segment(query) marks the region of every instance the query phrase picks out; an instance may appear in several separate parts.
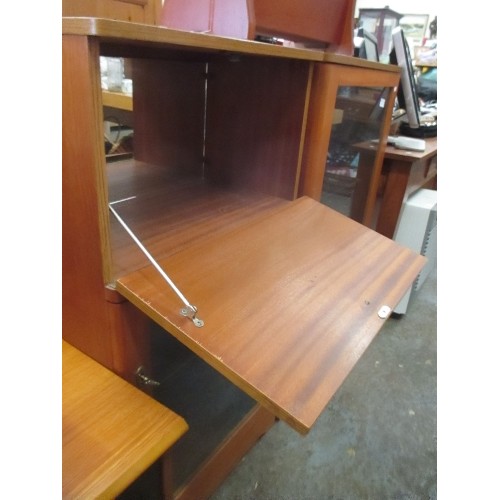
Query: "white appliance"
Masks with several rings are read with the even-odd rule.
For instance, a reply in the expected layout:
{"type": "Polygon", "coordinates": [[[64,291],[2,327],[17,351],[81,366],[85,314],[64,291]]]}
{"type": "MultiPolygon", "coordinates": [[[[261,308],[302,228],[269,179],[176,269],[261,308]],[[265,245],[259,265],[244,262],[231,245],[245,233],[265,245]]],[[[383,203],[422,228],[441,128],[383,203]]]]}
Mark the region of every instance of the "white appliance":
{"type": "Polygon", "coordinates": [[[397,314],[405,314],[407,310],[410,300],[413,294],[418,291],[428,276],[431,270],[435,267],[437,259],[437,190],[421,189],[411,195],[404,204],[393,239],[403,245],[427,257],[428,261],[415,280],[413,284],[393,312],[397,314]]]}

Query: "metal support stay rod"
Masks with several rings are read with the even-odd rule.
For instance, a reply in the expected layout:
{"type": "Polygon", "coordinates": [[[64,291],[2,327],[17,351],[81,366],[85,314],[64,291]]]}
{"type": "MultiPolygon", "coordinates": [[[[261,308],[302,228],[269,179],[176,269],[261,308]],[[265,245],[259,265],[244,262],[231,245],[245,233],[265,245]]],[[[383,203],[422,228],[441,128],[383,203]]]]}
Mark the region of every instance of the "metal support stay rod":
{"type": "Polygon", "coordinates": [[[203,321],[196,317],[197,308],[189,303],[189,302],[166,273],[164,271],[145,247],[120,216],[112,206],[116,204],[136,198],[135,196],[111,202],[108,205],[110,210],[118,221],[156,269],[186,306],[181,312],[183,315],[191,318],[196,326],[203,326],[203,321]]]}

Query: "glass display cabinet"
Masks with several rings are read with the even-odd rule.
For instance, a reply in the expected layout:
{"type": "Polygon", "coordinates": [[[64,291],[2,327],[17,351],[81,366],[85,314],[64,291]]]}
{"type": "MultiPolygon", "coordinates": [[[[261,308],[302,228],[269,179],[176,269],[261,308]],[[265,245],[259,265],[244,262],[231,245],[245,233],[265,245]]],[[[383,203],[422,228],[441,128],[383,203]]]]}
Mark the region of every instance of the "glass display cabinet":
{"type": "Polygon", "coordinates": [[[362,176],[363,169],[359,168],[361,161],[375,166],[377,148],[362,150],[362,144],[377,144],[380,140],[384,120],[385,104],[391,91],[387,88],[373,87],[355,87],[343,86],[338,89],[334,118],[327,154],[321,199],[323,203],[356,220],[362,220],[364,204],[367,197],[370,183],[370,177],[366,178],[362,176]]]}
{"type": "Polygon", "coordinates": [[[317,65],[314,83],[320,89],[312,95],[310,120],[305,143],[304,167],[299,193],[320,201],[362,224],[372,227],[377,213],[377,195],[383,161],[383,153],[390,127],[399,78],[397,67],[365,61],[365,68],[346,67],[341,70],[332,65],[317,65]]]}

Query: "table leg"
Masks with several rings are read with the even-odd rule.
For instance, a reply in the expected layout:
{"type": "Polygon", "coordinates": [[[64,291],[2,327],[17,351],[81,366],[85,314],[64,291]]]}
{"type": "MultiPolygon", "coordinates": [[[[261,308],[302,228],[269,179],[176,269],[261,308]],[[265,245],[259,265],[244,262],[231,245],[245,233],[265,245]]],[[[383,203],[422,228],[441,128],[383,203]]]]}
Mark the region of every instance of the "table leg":
{"type": "Polygon", "coordinates": [[[410,170],[407,162],[392,160],[385,160],[383,170],[387,172],[387,181],[382,199],[376,227],[376,231],[389,238],[393,238],[402,206],[405,200],[410,170]]]}

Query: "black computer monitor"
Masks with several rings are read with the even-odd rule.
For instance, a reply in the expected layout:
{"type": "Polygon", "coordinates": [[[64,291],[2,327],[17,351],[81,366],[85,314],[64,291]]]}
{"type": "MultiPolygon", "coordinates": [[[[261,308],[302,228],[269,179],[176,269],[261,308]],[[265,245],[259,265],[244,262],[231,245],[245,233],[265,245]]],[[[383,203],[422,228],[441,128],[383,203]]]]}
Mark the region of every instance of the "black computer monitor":
{"type": "Polygon", "coordinates": [[[378,44],[375,35],[369,32],[363,28],[359,28],[355,31],[354,38],[354,56],[362,58],[367,60],[379,62],[379,57],[378,44]]]}
{"type": "Polygon", "coordinates": [[[418,99],[417,90],[411,55],[408,43],[402,29],[398,26],[392,31],[393,48],[390,55],[390,62],[399,66],[401,70],[401,77],[397,95],[399,107],[405,109],[409,127],[413,129],[420,129],[420,107],[418,99]]]}

